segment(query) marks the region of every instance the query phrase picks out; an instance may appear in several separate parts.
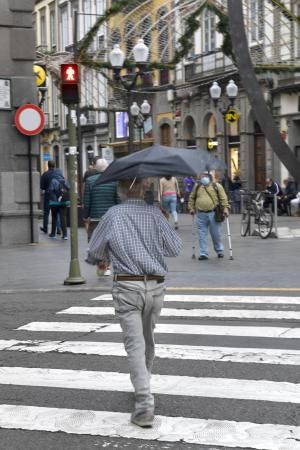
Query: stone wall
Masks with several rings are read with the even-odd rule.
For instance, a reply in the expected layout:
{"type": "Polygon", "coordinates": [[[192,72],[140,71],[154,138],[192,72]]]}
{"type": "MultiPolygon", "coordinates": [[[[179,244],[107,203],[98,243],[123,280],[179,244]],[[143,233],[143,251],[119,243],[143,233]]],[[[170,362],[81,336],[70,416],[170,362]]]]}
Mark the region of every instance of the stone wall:
{"type": "MultiPolygon", "coordinates": [[[[0,213],[0,246],[6,246],[16,244],[25,244],[31,242],[30,224],[29,183],[29,138],[19,133],[14,124],[14,115],[17,108],[25,103],[37,103],[37,91],[33,74],[33,64],[35,52],[35,38],[32,26],[32,15],[34,0],[0,0],[0,78],[11,79],[11,94],[12,110],[0,110],[0,213]]],[[[38,143],[38,137],[33,137],[31,141],[34,219],[34,242],[38,241],[38,228],[39,174],[37,170],[37,159],[39,150],[38,143]]]]}

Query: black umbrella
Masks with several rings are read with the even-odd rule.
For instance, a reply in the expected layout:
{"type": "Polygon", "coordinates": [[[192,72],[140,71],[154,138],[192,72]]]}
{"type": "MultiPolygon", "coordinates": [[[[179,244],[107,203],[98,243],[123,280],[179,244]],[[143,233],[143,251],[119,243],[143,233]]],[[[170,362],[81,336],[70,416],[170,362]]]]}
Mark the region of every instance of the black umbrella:
{"type": "Polygon", "coordinates": [[[186,149],[154,145],[141,151],[133,153],[129,155],[116,160],[103,172],[96,184],[101,184],[124,179],[135,178],[161,177],[167,175],[187,175],[198,176],[202,171],[220,170],[224,170],[225,164],[207,151],[196,149],[186,149]]]}

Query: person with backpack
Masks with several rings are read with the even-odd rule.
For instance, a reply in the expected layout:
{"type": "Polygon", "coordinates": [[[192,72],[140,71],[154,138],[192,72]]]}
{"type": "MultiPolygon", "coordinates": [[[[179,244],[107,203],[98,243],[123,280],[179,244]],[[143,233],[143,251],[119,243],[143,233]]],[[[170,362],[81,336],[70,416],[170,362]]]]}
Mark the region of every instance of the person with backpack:
{"type": "Polygon", "coordinates": [[[50,208],[49,201],[50,203],[50,184],[53,178],[58,177],[63,177],[62,171],[58,168],[55,167],[55,162],[52,160],[48,160],[48,170],[43,173],[41,177],[40,184],[40,188],[44,194],[43,205],[43,226],[39,228],[43,233],[48,234],[48,224],[50,208]]]}
{"type": "Polygon", "coordinates": [[[50,183],[49,188],[49,204],[51,209],[52,217],[52,223],[51,232],[48,236],[53,239],[56,239],[57,220],[58,214],[60,217],[61,226],[62,232],[62,240],[68,240],[67,231],[67,208],[70,204],[70,198],[69,191],[70,187],[69,184],[62,175],[58,175],[60,176],[53,177],[50,183]]]}
{"type": "Polygon", "coordinates": [[[215,251],[219,259],[224,257],[224,247],[222,242],[221,231],[223,218],[229,216],[229,204],[227,196],[223,187],[221,184],[213,182],[211,174],[207,172],[203,172],[200,177],[200,181],[196,183],[189,198],[188,207],[190,214],[196,214],[196,224],[198,231],[198,235],[200,251],[199,260],[208,260],[208,245],[207,240],[208,230],[209,228],[215,251]]]}

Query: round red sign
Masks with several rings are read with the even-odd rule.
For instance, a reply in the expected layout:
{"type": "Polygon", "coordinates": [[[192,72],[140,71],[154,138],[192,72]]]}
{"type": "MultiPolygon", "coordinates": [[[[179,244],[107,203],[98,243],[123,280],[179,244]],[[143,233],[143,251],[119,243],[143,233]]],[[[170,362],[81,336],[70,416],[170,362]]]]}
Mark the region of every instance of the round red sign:
{"type": "Polygon", "coordinates": [[[23,134],[30,136],[36,135],[40,133],[44,127],[45,121],[44,114],[42,110],[37,106],[33,104],[25,104],[18,108],[16,112],[15,119],[15,124],[18,130],[23,134]]]}

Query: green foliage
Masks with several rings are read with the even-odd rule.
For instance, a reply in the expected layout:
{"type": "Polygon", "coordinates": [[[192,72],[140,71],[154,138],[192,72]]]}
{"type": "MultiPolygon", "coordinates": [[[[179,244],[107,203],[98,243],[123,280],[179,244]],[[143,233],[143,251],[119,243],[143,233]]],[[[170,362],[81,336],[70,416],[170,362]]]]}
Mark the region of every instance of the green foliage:
{"type": "Polygon", "coordinates": [[[273,6],[278,8],[281,12],[289,21],[294,21],[295,19],[298,23],[299,25],[300,21],[300,16],[297,16],[292,13],[284,4],[284,3],[278,0],[268,0],[273,6]]]}

